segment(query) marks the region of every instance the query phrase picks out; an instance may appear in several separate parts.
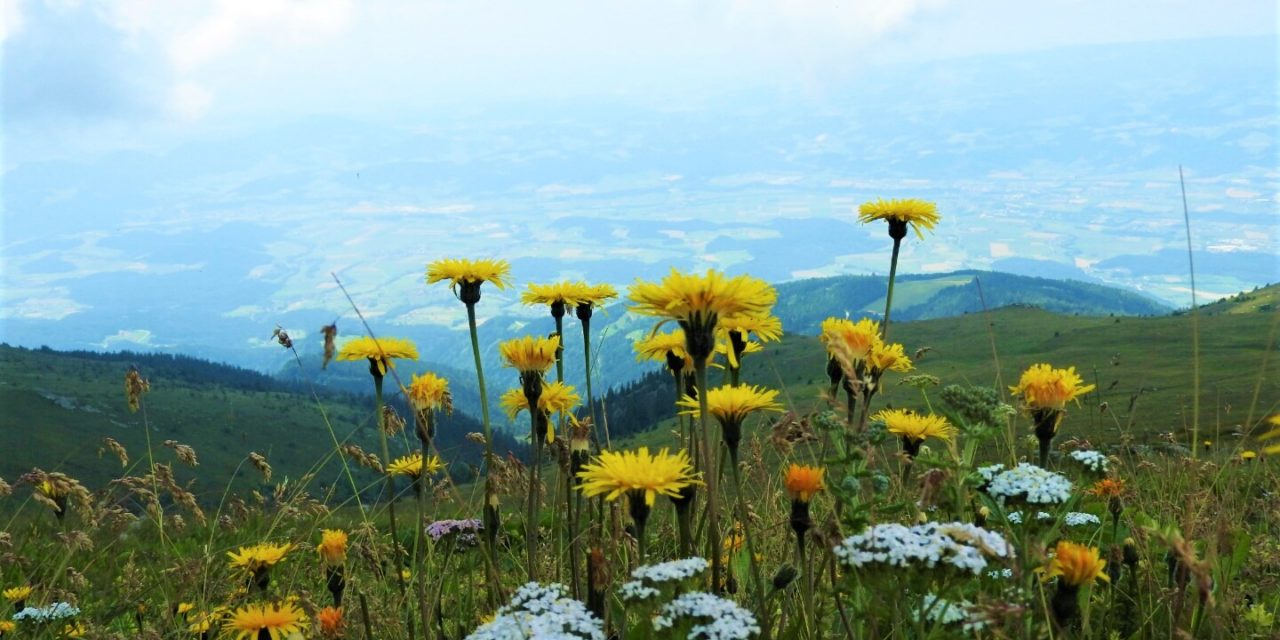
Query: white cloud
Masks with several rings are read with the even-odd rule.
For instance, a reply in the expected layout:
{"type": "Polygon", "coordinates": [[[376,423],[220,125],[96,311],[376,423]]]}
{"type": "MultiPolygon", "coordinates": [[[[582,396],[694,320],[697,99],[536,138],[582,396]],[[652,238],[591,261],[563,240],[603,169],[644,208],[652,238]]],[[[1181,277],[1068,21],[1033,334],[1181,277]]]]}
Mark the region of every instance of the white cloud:
{"type": "Polygon", "coordinates": [[[1230,198],[1235,199],[1241,199],[1245,200],[1258,198],[1261,194],[1259,192],[1246,189],[1241,189],[1232,187],[1225,190],[1225,195],[1230,198]]]}
{"type": "Polygon", "coordinates": [[[155,343],[152,331],[145,329],[129,329],[127,330],[119,330],[116,334],[104,337],[98,346],[104,349],[115,348],[119,346],[138,346],[156,348],[165,348],[173,345],[155,343]]]}
{"type": "Polygon", "coordinates": [[[169,100],[169,108],[176,116],[183,120],[196,120],[204,116],[208,111],[214,96],[211,91],[195,82],[189,81],[183,81],[173,87],[169,100]]]}
{"type": "Polygon", "coordinates": [[[351,21],[354,5],[346,0],[221,0],[195,24],[170,37],[169,52],[173,63],[179,70],[188,70],[235,51],[245,40],[259,46],[265,41],[278,45],[295,46],[316,41],[341,32],[351,21]]]}
{"type": "Polygon", "coordinates": [[[989,242],[989,252],[991,257],[998,258],[1010,257],[1015,254],[1007,243],[999,242],[989,242]]]}
{"type": "Polygon", "coordinates": [[[0,43],[18,33],[23,29],[24,23],[24,17],[22,9],[22,0],[0,0],[0,43]]]}
{"type": "Polygon", "coordinates": [[[35,297],[22,300],[11,305],[6,303],[3,309],[0,309],[0,318],[7,318],[37,320],[60,320],[70,315],[84,311],[92,307],[77,302],[69,297],[35,297]]]}

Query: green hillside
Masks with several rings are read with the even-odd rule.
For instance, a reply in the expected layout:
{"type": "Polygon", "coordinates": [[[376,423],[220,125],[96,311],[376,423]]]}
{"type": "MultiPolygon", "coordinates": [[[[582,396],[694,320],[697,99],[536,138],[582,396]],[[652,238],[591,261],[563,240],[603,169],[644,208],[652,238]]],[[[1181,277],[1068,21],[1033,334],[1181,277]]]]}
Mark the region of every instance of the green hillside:
{"type": "MultiPolygon", "coordinates": [[[[315,471],[317,487],[333,486],[337,497],[352,495],[351,483],[342,475],[340,464],[329,458],[334,449],[333,438],[354,442],[372,454],[381,450],[372,426],[372,396],[323,392],[319,405],[310,394],[255,372],[183,357],[126,353],[100,354],[0,347],[0,448],[9,453],[0,457],[0,476],[11,482],[33,467],[63,471],[95,488],[122,474],[120,463],[111,453],[100,454],[103,436],[116,439],[129,451],[130,464],[147,463],[147,424],[155,461],[173,463],[179,482],[197,479],[191,490],[205,500],[217,500],[230,482],[238,491],[259,485],[262,477],[245,459],[252,450],[265,456],[274,469],[273,482],[315,471]],[[133,364],[150,380],[151,391],[143,397],[145,411],[129,412],[124,393],[124,375],[133,364]],[[172,440],[195,448],[200,466],[185,468],[163,441],[172,440]],[[331,436],[324,414],[334,429],[331,436]]],[[[450,471],[456,478],[467,478],[482,454],[479,445],[465,441],[466,432],[481,431],[478,423],[460,411],[441,420],[437,444],[451,464],[450,471]]],[[[392,456],[402,455],[419,444],[404,433],[392,445],[392,456]]],[[[372,472],[356,470],[357,485],[363,487],[376,480],[372,472]]],[[[496,441],[498,452],[521,448],[505,436],[496,441]]]]}
{"type": "MultiPolygon", "coordinates": [[[[1021,371],[1034,362],[1049,362],[1060,367],[1075,366],[1087,383],[1096,383],[1099,390],[1083,399],[1080,407],[1072,408],[1063,432],[1066,437],[1081,436],[1099,442],[1117,442],[1126,431],[1143,442],[1170,431],[1186,443],[1192,421],[1191,317],[1184,315],[1139,318],[1066,316],[1028,307],[1006,307],[986,314],[969,314],[954,318],[894,323],[891,338],[905,344],[908,354],[926,348],[913,373],[937,376],[942,384],[930,391],[931,401],[938,402],[940,387],[952,384],[996,388],[1007,398],[1007,386],[1016,383],[1021,371]],[[993,335],[1000,366],[996,368],[992,339],[993,335]]],[[[1274,332],[1278,316],[1273,312],[1201,314],[1201,434],[1207,439],[1235,442],[1234,433],[1242,431],[1257,389],[1259,402],[1252,412],[1253,420],[1280,409],[1280,357],[1275,357],[1274,332]],[[1272,353],[1263,369],[1268,348],[1272,353]]],[[[823,408],[825,352],[815,337],[791,335],[745,362],[743,381],[783,389],[783,403],[802,415],[823,408]]],[[[671,380],[664,374],[655,374],[608,398],[611,413],[624,416],[671,415],[668,408],[652,411],[648,405],[671,402],[671,380]]],[[[889,373],[889,386],[877,404],[924,408],[922,396],[915,388],[895,384],[902,376],[889,373]]],[[[669,430],[665,429],[638,436],[642,442],[658,444],[669,430]]],[[[1257,295],[1275,295],[1276,286],[1257,295]]]]}

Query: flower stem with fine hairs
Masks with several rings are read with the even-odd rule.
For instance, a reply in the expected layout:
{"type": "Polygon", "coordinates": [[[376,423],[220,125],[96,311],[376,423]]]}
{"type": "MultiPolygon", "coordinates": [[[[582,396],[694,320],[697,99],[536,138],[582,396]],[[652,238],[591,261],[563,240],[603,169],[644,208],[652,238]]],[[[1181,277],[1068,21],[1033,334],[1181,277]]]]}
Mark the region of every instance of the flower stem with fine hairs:
{"type": "Polygon", "coordinates": [[[730,453],[731,475],[737,497],[738,518],[742,525],[743,534],[749,557],[749,562],[757,605],[757,611],[761,618],[762,638],[768,640],[772,634],[771,610],[770,605],[765,596],[764,585],[756,553],[746,502],[746,498],[742,490],[741,473],[736,449],[731,449],[730,453]]]}
{"type": "Polygon", "coordinates": [[[497,577],[497,556],[496,543],[499,526],[497,508],[489,503],[490,497],[496,494],[491,480],[494,462],[493,443],[489,407],[480,352],[474,303],[469,301],[466,305],[471,343],[478,382],[482,419],[482,424],[485,441],[485,490],[486,500],[485,509],[487,517],[484,524],[485,538],[486,567],[489,577],[491,605],[497,606],[499,589],[497,577]]]}
{"type": "MultiPolygon", "coordinates": [[[[394,481],[392,474],[384,470],[384,493],[388,501],[389,526],[391,537],[395,571],[401,598],[405,598],[407,591],[403,574],[399,569],[401,557],[396,519],[394,481]]],[[[383,424],[384,418],[383,381],[384,377],[378,370],[377,364],[371,360],[370,367],[374,379],[375,389],[375,415],[376,427],[379,433],[384,464],[389,464],[390,458],[386,431],[383,424]]],[[[411,640],[415,637],[414,625],[412,612],[406,612],[408,633],[411,640]]]]}
{"type": "Polygon", "coordinates": [[[714,593],[720,590],[720,581],[723,571],[722,560],[719,551],[721,547],[718,510],[717,474],[714,465],[716,448],[711,447],[708,403],[706,361],[695,361],[695,374],[698,389],[699,411],[704,476],[707,489],[708,534],[710,547],[712,551],[712,589],[714,593]]]}
{"type": "MultiPolygon", "coordinates": [[[[425,532],[427,524],[427,487],[423,486],[426,479],[427,464],[430,454],[430,434],[434,431],[433,412],[428,409],[425,413],[425,430],[420,435],[423,468],[417,480],[418,523],[416,535],[414,561],[413,565],[416,571],[423,566],[422,555],[426,550],[425,532]]],[[[426,587],[426,576],[424,571],[417,571],[416,576],[417,596],[419,600],[424,639],[430,640],[432,636],[431,617],[432,601],[427,598],[426,587]]]]}
{"type": "MultiPolygon", "coordinates": [[[[886,303],[882,326],[882,332],[881,336],[884,341],[888,343],[890,323],[890,316],[894,290],[896,273],[899,257],[900,245],[903,237],[893,234],[891,224],[891,232],[894,242],[891,257],[890,273],[889,273],[886,297],[886,303]]],[[[905,236],[905,222],[904,225],[903,233],[905,236]]]]}

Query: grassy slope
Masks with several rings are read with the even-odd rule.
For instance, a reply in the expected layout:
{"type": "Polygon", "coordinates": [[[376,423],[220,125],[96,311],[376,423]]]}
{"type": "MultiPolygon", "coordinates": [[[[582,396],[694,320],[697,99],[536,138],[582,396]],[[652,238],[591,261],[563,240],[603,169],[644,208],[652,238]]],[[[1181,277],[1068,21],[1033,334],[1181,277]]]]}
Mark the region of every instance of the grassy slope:
{"type": "MultiPolygon", "coordinates": [[[[916,373],[938,376],[943,385],[1007,386],[1015,383],[1023,368],[1044,360],[1060,367],[1075,366],[1088,383],[1097,382],[1101,391],[1073,409],[1063,429],[1064,436],[1084,435],[1096,441],[1115,441],[1131,419],[1133,435],[1146,440],[1168,430],[1180,435],[1191,426],[1192,386],[1190,317],[1183,315],[1148,318],[1127,318],[1060,316],[1037,309],[1016,307],[991,311],[991,333],[984,314],[893,324],[890,337],[905,344],[909,354],[922,347],[932,347],[917,363],[916,373]],[[997,380],[990,336],[994,332],[1001,373],[997,380]],[[1111,410],[1101,414],[1095,407],[1105,401],[1111,410]],[[1133,411],[1128,404],[1136,394],[1133,411]]],[[[1201,431],[1209,439],[1226,438],[1246,421],[1257,384],[1262,384],[1254,419],[1280,408],[1280,358],[1272,357],[1263,372],[1265,349],[1277,318],[1275,313],[1230,313],[1225,305],[1218,313],[1201,315],[1202,390],[1201,431]]],[[[825,354],[815,337],[793,336],[747,361],[742,380],[782,389],[787,408],[804,413],[823,407],[825,354]]],[[[888,387],[876,406],[896,405],[923,409],[922,397],[915,389],[894,384],[902,377],[890,374],[888,387]]],[[[639,444],[663,444],[670,425],[636,438],[639,444]]]]}

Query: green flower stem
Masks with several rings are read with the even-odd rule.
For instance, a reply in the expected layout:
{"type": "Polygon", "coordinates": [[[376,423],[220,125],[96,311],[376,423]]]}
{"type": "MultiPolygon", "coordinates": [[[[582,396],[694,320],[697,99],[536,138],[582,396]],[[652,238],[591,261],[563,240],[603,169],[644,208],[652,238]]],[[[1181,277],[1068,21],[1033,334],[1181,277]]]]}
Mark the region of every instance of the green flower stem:
{"type": "Polygon", "coordinates": [[[738,518],[741,523],[748,554],[758,611],[761,618],[762,638],[768,640],[772,634],[772,614],[771,607],[765,596],[764,584],[758,560],[756,556],[754,541],[746,503],[746,496],[742,490],[741,475],[737,452],[732,449],[730,453],[731,475],[737,497],[738,518]]]}
{"type": "MultiPolygon", "coordinates": [[[[422,555],[426,550],[425,532],[427,524],[427,508],[428,492],[424,486],[426,468],[430,453],[430,437],[425,435],[421,440],[421,450],[423,458],[423,472],[417,480],[418,484],[417,498],[419,514],[415,545],[414,570],[422,622],[424,639],[430,640],[432,636],[431,625],[432,602],[427,598],[425,565],[430,563],[422,563],[422,555]]],[[[434,429],[432,410],[425,410],[426,434],[432,433],[434,429]]]]}
{"type": "Polygon", "coordinates": [[[889,336],[890,317],[895,281],[897,267],[901,242],[901,238],[894,238],[894,241],[891,258],[891,263],[886,296],[886,303],[882,326],[882,332],[881,337],[887,344],[889,336]]]}
{"type": "MultiPolygon", "coordinates": [[[[529,581],[533,582],[537,581],[536,556],[538,533],[539,528],[536,519],[539,490],[541,480],[540,476],[541,456],[543,444],[534,432],[533,443],[533,457],[530,472],[530,480],[526,511],[526,531],[527,573],[529,581]]],[[[532,422],[536,424],[537,420],[536,411],[530,411],[532,422]]]]}
{"type": "Polygon", "coordinates": [[[721,579],[723,572],[722,560],[720,552],[721,544],[719,525],[717,481],[714,462],[716,449],[712,448],[710,439],[709,412],[707,396],[707,382],[706,361],[695,362],[695,374],[698,390],[700,424],[704,477],[707,490],[708,537],[712,558],[712,592],[719,592],[721,588],[721,579]]]}
{"type": "Polygon", "coordinates": [[[584,349],[584,367],[588,406],[593,428],[597,430],[603,429],[605,437],[605,448],[612,449],[607,423],[602,425],[598,422],[594,400],[592,377],[590,333],[590,317],[580,318],[583,333],[584,349]]]}
{"type": "MultiPolygon", "coordinates": [[[[397,582],[402,601],[406,599],[407,590],[403,573],[399,570],[400,564],[400,545],[398,537],[398,529],[396,521],[394,481],[393,476],[388,472],[384,472],[384,492],[388,501],[389,525],[392,544],[392,552],[394,560],[393,569],[397,576],[397,582]]],[[[375,391],[375,424],[380,437],[381,448],[384,464],[389,465],[391,460],[390,456],[387,436],[383,423],[383,409],[384,405],[383,390],[383,384],[384,376],[375,373],[374,377],[375,391]]],[[[412,612],[406,611],[407,627],[410,640],[415,638],[415,628],[412,612]]],[[[371,361],[371,373],[376,370],[377,365],[371,361]]]]}
{"type": "MultiPolygon", "coordinates": [[[[491,475],[494,461],[493,442],[490,415],[479,344],[474,302],[466,305],[472,349],[478,382],[482,419],[482,424],[485,441],[485,490],[486,502],[490,496],[495,495],[491,475]]],[[[500,590],[497,569],[498,563],[496,545],[496,537],[498,533],[496,508],[494,508],[494,527],[486,523],[485,550],[487,559],[486,564],[489,580],[491,605],[496,608],[499,600],[498,594],[500,590]]]]}

